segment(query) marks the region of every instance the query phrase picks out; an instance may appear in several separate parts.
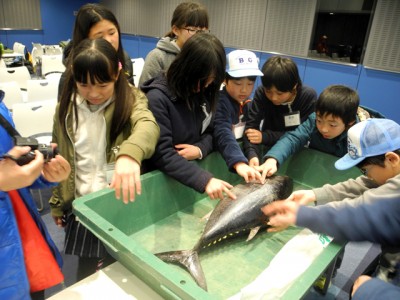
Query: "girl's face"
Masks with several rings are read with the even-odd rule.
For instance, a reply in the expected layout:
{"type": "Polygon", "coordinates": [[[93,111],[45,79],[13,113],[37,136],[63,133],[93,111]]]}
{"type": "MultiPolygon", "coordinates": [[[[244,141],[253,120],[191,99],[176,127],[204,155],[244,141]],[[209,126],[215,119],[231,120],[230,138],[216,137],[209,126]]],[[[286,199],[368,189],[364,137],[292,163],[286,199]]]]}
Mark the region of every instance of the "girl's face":
{"type": "Polygon", "coordinates": [[[191,26],[187,26],[183,28],[178,28],[175,26],[174,25],[172,30],[176,36],[177,37],[176,42],[180,49],[181,48],[182,48],[185,42],[194,35],[199,32],[206,31],[208,31],[208,28],[195,27],[191,26]]]}
{"type": "Polygon", "coordinates": [[[94,85],[90,81],[89,77],[86,84],[78,82],[76,82],[78,93],[91,104],[97,105],[101,104],[105,102],[113,96],[114,92],[115,85],[115,81],[104,83],[100,83],[96,81],[94,85]]]}
{"type": "Polygon", "coordinates": [[[89,32],[88,38],[93,39],[102,38],[108,41],[113,46],[116,51],[118,51],[119,45],[119,36],[117,28],[113,23],[107,20],[104,19],[93,25],[89,32]]]}
{"type": "Polygon", "coordinates": [[[275,86],[274,86],[270,88],[269,89],[265,88],[264,89],[265,96],[275,105],[279,105],[292,102],[295,98],[297,93],[296,87],[294,87],[292,91],[286,92],[284,92],[277,90],[275,86]]]}
{"type": "Polygon", "coordinates": [[[225,81],[225,87],[227,92],[236,102],[241,103],[249,98],[253,90],[255,82],[250,80],[249,79],[245,77],[246,78],[234,79],[230,79],[227,81],[225,81]]]}
{"type": "Polygon", "coordinates": [[[346,126],[342,120],[341,118],[335,117],[334,116],[325,114],[326,115],[320,115],[318,112],[316,115],[316,125],[318,130],[325,139],[333,139],[340,135],[341,134],[346,130],[346,126]]]}

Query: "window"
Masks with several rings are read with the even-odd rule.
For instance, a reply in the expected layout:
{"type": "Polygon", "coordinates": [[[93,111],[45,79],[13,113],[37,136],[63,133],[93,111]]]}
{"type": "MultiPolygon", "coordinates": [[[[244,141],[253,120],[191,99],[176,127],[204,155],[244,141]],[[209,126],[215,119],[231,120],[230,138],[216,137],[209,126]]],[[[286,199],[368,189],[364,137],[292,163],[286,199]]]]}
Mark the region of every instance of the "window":
{"type": "Polygon", "coordinates": [[[373,10],[375,6],[375,0],[354,0],[350,1],[346,0],[319,0],[318,4],[313,33],[310,46],[309,57],[328,60],[333,60],[351,63],[361,64],[368,36],[369,27],[372,21],[373,10]]]}

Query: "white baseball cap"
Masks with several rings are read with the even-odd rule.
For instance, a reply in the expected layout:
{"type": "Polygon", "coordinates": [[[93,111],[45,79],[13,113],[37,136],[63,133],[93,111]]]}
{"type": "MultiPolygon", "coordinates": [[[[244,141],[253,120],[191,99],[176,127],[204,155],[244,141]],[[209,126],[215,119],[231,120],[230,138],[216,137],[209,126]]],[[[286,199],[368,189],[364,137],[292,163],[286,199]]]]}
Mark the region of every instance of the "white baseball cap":
{"type": "Polygon", "coordinates": [[[389,119],[371,118],[364,121],[357,123],[348,130],[348,153],[344,156],[335,162],[335,167],[339,170],[344,170],[355,166],[367,157],[370,157],[384,154],[388,152],[400,149],[400,125],[389,119]]]}
{"type": "Polygon", "coordinates": [[[252,76],[263,76],[263,73],[259,69],[258,64],[258,60],[257,56],[253,52],[246,50],[234,50],[227,55],[227,59],[226,72],[231,76],[236,78],[252,76]]]}

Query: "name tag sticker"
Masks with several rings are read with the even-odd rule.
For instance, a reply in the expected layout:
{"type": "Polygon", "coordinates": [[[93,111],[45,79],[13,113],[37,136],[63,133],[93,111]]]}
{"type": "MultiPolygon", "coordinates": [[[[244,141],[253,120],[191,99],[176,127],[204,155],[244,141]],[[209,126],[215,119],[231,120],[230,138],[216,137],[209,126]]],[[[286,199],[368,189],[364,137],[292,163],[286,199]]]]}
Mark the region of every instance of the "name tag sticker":
{"type": "Polygon", "coordinates": [[[284,116],[285,127],[289,127],[296,126],[300,125],[300,112],[298,111],[293,111],[295,112],[291,112],[285,115],[284,116]]]}
{"type": "Polygon", "coordinates": [[[242,138],[244,132],[245,126],[245,122],[239,122],[239,123],[232,126],[233,131],[235,138],[235,139],[239,139],[242,138]]]}

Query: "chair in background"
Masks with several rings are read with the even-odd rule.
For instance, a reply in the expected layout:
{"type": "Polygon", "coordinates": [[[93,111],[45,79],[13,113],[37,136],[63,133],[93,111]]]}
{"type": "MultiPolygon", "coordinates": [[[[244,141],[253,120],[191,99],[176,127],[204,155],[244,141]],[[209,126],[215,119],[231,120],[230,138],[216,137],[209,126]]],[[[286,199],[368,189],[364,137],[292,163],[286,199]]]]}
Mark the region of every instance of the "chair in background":
{"type": "Polygon", "coordinates": [[[140,78],[144,65],[144,59],[142,58],[133,58],[135,59],[131,59],[133,67],[133,75],[134,83],[136,87],[139,87],[139,82],[140,78]]]}
{"type": "Polygon", "coordinates": [[[32,65],[35,66],[39,63],[41,63],[41,58],[44,52],[43,53],[43,48],[41,44],[39,43],[32,43],[32,53],[31,51],[32,59],[32,65]]]}
{"type": "Polygon", "coordinates": [[[7,66],[4,60],[2,59],[0,59],[0,68],[6,68],[7,66]]]}
{"type": "Polygon", "coordinates": [[[13,45],[13,52],[19,54],[25,55],[25,45],[22,44],[18,42],[15,42],[13,45]]]}
{"type": "Polygon", "coordinates": [[[32,79],[28,81],[27,86],[27,101],[30,102],[48,100],[52,100],[57,99],[58,93],[58,81],[56,80],[49,80],[45,79],[41,80],[37,79],[32,79]]]}
{"type": "Polygon", "coordinates": [[[62,54],[54,55],[49,55],[45,54],[43,55],[42,56],[42,76],[44,76],[44,77],[51,72],[63,72],[65,71],[65,67],[62,61],[62,54]]]}
{"type": "MultiPolygon", "coordinates": [[[[49,145],[52,139],[53,116],[54,116],[57,101],[56,99],[50,100],[34,102],[20,103],[15,104],[12,106],[13,114],[13,118],[16,130],[24,137],[33,137],[37,139],[39,143],[49,145]]],[[[38,211],[42,211],[44,207],[42,196],[40,189],[31,190],[31,194],[34,191],[38,193],[39,197],[38,211]]]]}
{"type": "Polygon", "coordinates": [[[18,67],[17,67],[0,68],[0,82],[5,82],[16,81],[19,85],[19,86],[22,90],[26,90],[27,88],[27,81],[31,79],[31,76],[27,67],[25,66],[20,66],[18,67]]]}
{"type": "Polygon", "coordinates": [[[3,100],[4,104],[5,103],[9,110],[12,110],[12,106],[16,103],[22,103],[24,100],[23,94],[17,82],[15,81],[12,81],[8,82],[0,82],[0,90],[2,90],[5,92],[5,96],[3,100]]]}

